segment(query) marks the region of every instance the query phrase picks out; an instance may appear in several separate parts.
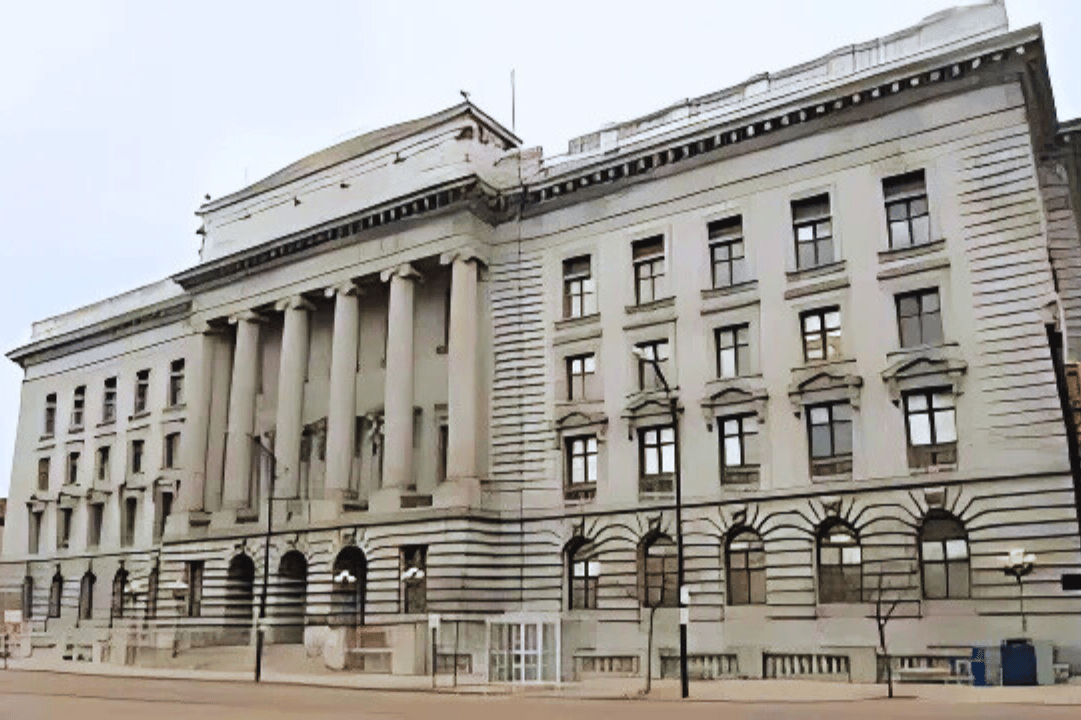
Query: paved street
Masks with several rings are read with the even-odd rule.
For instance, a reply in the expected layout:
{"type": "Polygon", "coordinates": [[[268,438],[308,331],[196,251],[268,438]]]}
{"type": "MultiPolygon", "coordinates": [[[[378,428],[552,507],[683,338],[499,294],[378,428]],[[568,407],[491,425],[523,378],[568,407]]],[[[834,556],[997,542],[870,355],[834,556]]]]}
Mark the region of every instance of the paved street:
{"type": "Polygon", "coordinates": [[[103,677],[38,672],[0,671],[0,718],[6,720],[186,720],[190,719],[269,720],[300,718],[312,720],[383,718],[416,720],[466,718],[473,720],[548,720],[554,716],[567,720],[618,717],[622,720],[656,720],[658,712],[690,719],[743,718],[818,718],[836,720],[863,718],[981,718],[1077,718],[1078,706],[1022,704],[960,703],[927,699],[880,699],[843,701],[793,702],[784,692],[784,683],[777,683],[780,702],[666,701],[563,699],[520,695],[480,696],[455,696],[418,692],[375,691],[229,682],[103,677]]]}

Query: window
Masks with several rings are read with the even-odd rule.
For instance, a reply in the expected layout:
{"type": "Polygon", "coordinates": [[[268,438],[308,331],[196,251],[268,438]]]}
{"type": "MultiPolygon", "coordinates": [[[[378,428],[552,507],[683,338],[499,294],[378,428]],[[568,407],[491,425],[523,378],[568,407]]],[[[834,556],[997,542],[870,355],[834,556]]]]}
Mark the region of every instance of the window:
{"type": "Polygon", "coordinates": [[[597,482],[598,459],[598,445],[596,436],[588,436],[574,437],[566,439],[567,453],[567,496],[582,493],[589,494],[597,482]]]}
{"type": "Polygon", "coordinates": [[[85,386],[79,386],[75,388],[73,396],[73,402],[70,426],[74,430],[81,429],[84,424],[85,396],[85,386]]]}
{"type": "Polygon", "coordinates": [[[39,491],[46,492],[49,490],[50,480],[50,471],[51,463],[50,458],[45,457],[38,460],[38,476],[37,487],[39,491]]]}
{"type": "Polygon", "coordinates": [[[597,312],[596,300],[595,283],[591,270],[591,258],[588,254],[563,261],[564,313],[564,318],[574,318],[587,316],[597,312]]]}
{"type": "Polygon", "coordinates": [[[163,490],[158,494],[156,512],[154,531],[154,541],[159,542],[164,534],[168,518],[171,514],[173,503],[173,493],[169,491],[163,490]]]}
{"type": "Polygon", "coordinates": [[[190,617],[199,617],[201,613],[201,604],[203,587],[204,567],[204,560],[188,560],[185,565],[185,576],[184,581],[187,587],[185,606],[185,616],[190,617]]]}
{"type": "Polygon", "coordinates": [[[91,548],[99,547],[102,533],[104,513],[104,503],[92,503],[89,508],[87,545],[91,548]]]}
{"type": "Polygon", "coordinates": [[[28,550],[29,554],[37,554],[40,550],[41,531],[43,522],[43,511],[31,511],[29,515],[28,534],[28,550]]]}
{"type": "Polygon", "coordinates": [[[596,361],[593,353],[567,357],[568,387],[568,400],[572,401],[585,399],[590,395],[589,391],[591,383],[596,370],[596,361]]]}
{"type": "Polygon", "coordinates": [[[727,604],[732,605],[766,604],[766,561],[763,543],[759,535],[753,531],[744,529],[730,533],[726,549],[725,568],[726,566],[727,604]]]}
{"type": "Polygon", "coordinates": [[[890,249],[896,249],[930,243],[930,233],[927,196],[924,170],[919,170],[906,174],[884,179],[883,186],[889,234],[890,249]]]}
{"type": "Polygon", "coordinates": [[[675,468],[675,436],[674,427],[670,426],[647,428],[639,430],[639,440],[640,470],[639,493],[667,493],[672,491],[675,468]]]}
{"type": "Polygon", "coordinates": [[[127,594],[128,572],[121,567],[115,574],[112,589],[112,603],[111,612],[113,618],[123,618],[125,609],[125,595],[127,594]]]}
{"type": "Polygon", "coordinates": [[[104,386],[102,412],[102,423],[105,424],[114,422],[116,418],[117,378],[113,377],[104,380],[104,386]]]}
{"type": "Polygon", "coordinates": [[[639,550],[639,579],[640,599],[644,607],[678,607],[678,562],[676,545],[667,535],[656,533],[644,540],[639,550]]]}
{"type": "Polygon", "coordinates": [[[109,478],[110,462],[110,446],[103,446],[98,448],[96,460],[96,478],[99,483],[107,482],[109,478]]]}
{"type": "Polygon", "coordinates": [[[58,570],[52,579],[50,588],[48,614],[48,618],[59,618],[61,615],[61,611],[63,588],[64,581],[62,576],[58,570]]]}
{"type": "Polygon", "coordinates": [[[745,324],[736,326],[723,327],[716,330],[715,335],[717,354],[717,378],[731,378],[748,374],[750,370],[749,343],[749,326],[745,324]]]}
{"type": "Polygon", "coordinates": [[[177,461],[179,460],[180,438],[180,433],[168,433],[164,438],[163,467],[167,469],[171,469],[177,467],[177,461]]]}
{"type": "Polygon", "coordinates": [[[79,619],[84,620],[90,620],[93,616],[93,594],[96,577],[90,570],[83,574],[80,586],[79,607],[79,619]]]}
{"type": "Polygon", "coordinates": [[[123,510],[123,530],[121,540],[122,546],[130,546],[134,544],[138,504],[137,498],[133,497],[129,497],[124,499],[123,510]]]}
{"type": "Polygon", "coordinates": [[[664,384],[651,361],[655,361],[667,380],[667,362],[669,358],[669,347],[667,339],[640,343],[635,346],[639,351],[638,367],[639,373],[639,390],[662,389],[664,384]]]}
{"type": "Polygon", "coordinates": [[[791,205],[796,246],[796,265],[799,270],[810,268],[831,263],[835,261],[835,252],[830,211],[830,199],[828,193],[792,202],[791,205]]]}
{"type": "Polygon", "coordinates": [[[970,597],[970,566],[967,536],[961,523],[955,518],[944,513],[935,513],[926,518],[920,530],[920,549],[923,595],[925,599],[961,599],[970,597]]]}
{"type": "Polygon", "coordinates": [[[807,413],[812,476],[825,476],[842,474],[851,472],[852,450],[852,424],[851,407],[845,402],[807,407],[807,413]]]}
{"type": "Polygon", "coordinates": [[[818,595],[820,603],[853,603],[862,601],[862,562],[861,549],[858,537],[854,529],[843,523],[837,522],[826,527],[820,534],[818,540],[818,568],[819,576],[818,595]]]}
{"type": "Polygon", "coordinates": [[[21,604],[23,615],[25,619],[33,619],[34,580],[32,576],[28,575],[24,577],[22,588],[22,599],[21,604]]]}
{"type": "Polygon", "coordinates": [[[953,394],[948,388],[905,393],[904,402],[908,440],[909,467],[926,467],[956,463],[956,425],[954,399],[953,394]]]}
{"type": "Polygon", "coordinates": [[[56,415],[57,405],[57,397],[55,393],[49,393],[46,397],[44,422],[43,433],[46,436],[51,436],[55,434],[56,415]]]}
{"type": "Polygon", "coordinates": [[[566,551],[566,556],[568,571],[568,582],[570,590],[568,596],[568,609],[597,609],[597,598],[599,567],[599,563],[594,557],[595,551],[592,543],[582,538],[577,538],[568,543],[566,551]]]}
{"type": "Polygon", "coordinates": [[[444,482],[447,478],[448,445],[449,439],[449,429],[445,420],[438,425],[438,437],[437,435],[438,449],[437,478],[438,482],[444,482]]]}
{"type": "Polygon", "coordinates": [[[58,517],[57,538],[57,546],[61,549],[67,549],[70,543],[73,518],[73,508],[60,508],[58,517]]]}
{"type": "Polygon", "coordinates": [[[808,311],[801,314],[801,323],[805,361],[810,362],[820,360],[828,360],[840,357],[841,353],[841,337],[840,312],[838,308],[833,307],[808,311]]]}
{"type": "Polygon", "coordinates": [[[140,474],[143,470],[143,457],[145,446],[145,441],[140,439],[131,441],[131,455],[130,462],[132,474],[140,474]]]}
{"type": "Polygon", "coordinates": [[[67,459],[66,478],[66,484],[76,484],[78,479],[78,467],[80,456],[80,452],[70,452],[67,459]]]}
{"type": "Polygon", "coordinates": [[[896,296],[898,322],[901,348],[940,344],[943,340],[943,334],[939,296],[937,288],[915,292],[896,296]]]}
{"type": "Polygon", "coordinates": [[[168,402],[169,406],[174,407],[182,405],[184,401],[183,390],[184,390],[185,362],[184,358],[172,361],[170,368],[170,374],[168,390],[168,402]]]}
{"type": "Polygon", "coordinates": [[[656,236],[633,242],[632,249],[635,276],[636,298],[636,304],[641,305],[663,298],[663,283],[665,272],[664,236],[656,236]]]}
{"type": "Polygon", "coordinates": [[[135,415],[146,412],[148,403],[150,369],[138,371],[136,379],[135,394],[133,412],[135,415]]]}
{"type": "Polygon", "coordinates": [[[145,611],[146,618],[151,619],[156,617],[158,597],[158,592],[160,581],[160,568],[158,564],[155,564],[148,576],[147,585],[146,610],[145,611]]]}
{"type": "Polygon", "coordinates": [[[401,549],[401,562],[402,612],[406,614],[418,614],[427,612],[426,595],[426,564],[427,546],[406,546],[401,549]]]}
{"type": "Polygon", "coordinates": [[[712,222],[707,225],[710,247],[710,254],[712,273],[712,287],[717,288],[729,287],[747,281],[747,276],[741,215],[712,222]]]}
{"type": "Polygon", "coordinates": [[[724,485],[757,482],[758,476],[757,420],[754,415],[719,418],[717,424],[720,430],[721,472],[721,481],[724,485]]]}

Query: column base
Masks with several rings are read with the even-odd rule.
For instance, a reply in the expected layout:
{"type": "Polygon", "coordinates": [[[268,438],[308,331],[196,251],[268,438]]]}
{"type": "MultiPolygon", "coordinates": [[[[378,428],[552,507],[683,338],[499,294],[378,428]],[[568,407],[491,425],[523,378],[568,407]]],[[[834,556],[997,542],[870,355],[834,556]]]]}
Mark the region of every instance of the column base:
{"type": "Polygon", "coordinates": [[[315,500],[310,502],[310,513],[312,522],[321,522],[339,519],[343,514],[367,510],[367,501],[356,499],[325,499],[323,500],[315,500]]]}
{"type": "Polygon", "coordinates": [[[479,478],[460,478],[447,480],[439,484],[435,489],[433,495],[433,505],[437,507],[479,507],[481,498],[479,478]]]}
{"type": "Polygon", "coordinates": [[[383,488],[372,492],[369,500],[368,507],[370,512],[380,512],[385,513],[401,511],[401,498],[403,493],[401,488],[392,487],[390,488],[383,488]]]}

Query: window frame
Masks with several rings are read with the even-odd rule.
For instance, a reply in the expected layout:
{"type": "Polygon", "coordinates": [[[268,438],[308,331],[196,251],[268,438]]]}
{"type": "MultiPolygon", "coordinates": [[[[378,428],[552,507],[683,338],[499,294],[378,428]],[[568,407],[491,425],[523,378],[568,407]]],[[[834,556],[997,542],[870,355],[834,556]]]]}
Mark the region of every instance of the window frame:
{"type": "Polygon", "coordinates": [[[591,382],[596,376],[596,355],[593,351],[566,356],[567,386],[567,400],[571,402],[587,400],[591,397],[590,388],[591,382]],[[575,372],[576,364],[581,365],[581,372],[575,372]],[[587,369],[588,365],[592,365],[591,369],[587,369]]]}
{"type": "Polygon", "coordinates": [[[928,245],[934,242],[932,238],[928,190],[926,180],[926,173],[923,168],[883,178],[882,185],[888,244],[889,250],[900,250],[928,245]],[[926,239],[922,242],[916,242],[913,221],[925,217],[926,239]],[[894,225],[903,223],[907,230],[909,242],[905,244],[897,243],[894,232],[894,225]],[[891,190],[891,185],[896,188],[907,183],[914,183],[918,180],[921,186],[919,189],[902,190],[898,189],[891,190]],[[904,216],[891,219],[891,208],[904,206],[904,216]],[[913,213],[913,204],[923,201],[923,212],[913,213]]]}
{"type": "Polygon", "coordinates": [[[971,548],[966,530],[963,523],[953,515],[944,511],[932,511],[926,516],[921,524],[917,539],[920,569],[921,593],[924,600],[967,600],[972,598],[971,548]],[[936,567],[941,566],[942,578],[946,593],[940,596],[929,594],[929,584],[927,580],[928,566],[936,567]],[[951,566],[963,568],[964,588],[956,593],[951,593],[951,566]],[[950,549],[947,543],[961,541],[964,549],[964,558],[950,558],[950,549]],[[951,527],[932,534],[943,536],[929,540],[924,538],[930,528],[936,525],[951,527]],[[941,558],[927,559],[927,545],[937,545],[941,553],[941,558]]]}
{"type": "Polygon", "coordinates": [[[857,530],[847,522],[838,520],[828,523],[819,530],[816,539],[816,597],[818,604],[851,604],[864,602],[864,595],[867,589],[864,582],[864,567],[861,538],[857,530]],[[839,595],[833,593],[835,588],[825,582],[826,577],[825,568],[839,568],[839,573],[843,586],[839,595]],[[849,543],[827,542],[833,533],[843,531],[853,540],[849,543]],[[838,549],[837,562],[823,563],[823,549],[838,549]],[[849,584],[851,579],[845,569],[855,567],[859,570],[850,574],[858,577],[858,588],[854,589],[849,584]],[[844,550],[850,548],[856,548],[857,562],[846,562],[844,550]]]}
{"type": "Polygon", "coordinates": [[[139,415],[148,412],[149,402],[150,370],[148,369],[138,370],[136,374],[135,392],[133,400],[133,415],[139,415]]]}
{"type": "Polygon", "coordinates": [[[185,600],[185,616],[190,618],[201,617],[201,609],[205,568],[205,561],[201,559],[185,561],[185,581],[187,585],[185,600]]]}
{"type": "Polygon", "coordinates": [[[592,541],[581,538],[570,541],[565,551],[566,573],[568,587],[567,610],[598,610],[599,580],[599,562],[596,558],[596,550],[592,541]],[[579,565],[584,567],[584,573],[578,574],[579,565]],[[576,598],[581,598],[581,602],[576,604],[576,598]]]}
{"type": "Polygon", "coordinates": [[[49,619],[61,618],[62,609],[64,578],[58,569],[51,579],[47,615],[49,619]]]}
{"type": "Polygon", "coordinates": [[[185,359],[181,358],[171,362],[167,398],[169,407],[179,407],[184,405],[185,363],[185,359]]]}
{"type": "Polygon", "coordinates": [[[943,324],[941,294],[936,286],[907,292],[895,294],[895,303],[898,331],[899,346],[903,349],[911,349],[927,346],[941,345],[945,339],[943,324]],[[915,318],[919,337],[917,342],[906,342],[905,320],[915,318]],[[902,306],[905,302],[915,300],[917,305],[917,315],[902,315],[902,306]],[[937,307],[934,311],[924,312],[924,306],[928,298],[934,296],[937,307]],[[937,328],[932,323],[931,318],[937,316],[937,328]],[[934,340],[933,330],[937,330],[937,340],[934,340]]]}
{"type": "Polygon", "coordinates": [[[117,376],[104,379],[103,386],[102,413],[102,425],[109,424],[116,422],[117,396],[117,376]]]}
{"type": "Polygon", "coordinates": [[[88,504],[87,544],[88,548],[96,548],[100,547],[103,530],[105,504],[101,502],[96,502],[88,504]]]}
{"type": "Polygon", "coordinates": [[[144,471],[145,451],[146,441],[142,438],[136,438],[131,440],[129,447],[130,447],[129,469],[132,475],[142,474],[144,471]]]}
{"type": "Polygon", "coordinates": [[[40,492],[48,492],[51,484],[51,458],[47,456],[38,458],[37,490],[40,492]]]}
{"type": "Polygon", "coordinates": [[[664,299],[668,296],[659,294],[666,291],[664,284],[667,270],[666,263],[665,235],[659,234],[636,240],[632,242],[632,256],[635,304],[641,306],[664,299]],[[648,299],[642,291],[648,286],[648,299]],[[651,247],[655,244],[659,245],[659,249],[651,247]]]}
{"type": "Polygon", "coordinates": [[[805,406],[809,464],[812,477],[840,475],[851,473],[854,450],[854,424],[853,409],[849,401],[834,401],[805,406]],[[815,426],[825,426],[829,428],[829,442],[831,455],[815,455],[814,430],[815,426]],[[837,453],[839,436],[837,425],[848,424],[848,452],[837,453]],[[828,418],[826,423],[816,423],[814,416],[816,410],[827,410],[828,418]],[[848,417],[837,419],[837,408],[846,408],[848,417]],[[819,472],[820,465],[832,470],[834,472],[819,472]]]}
{"type": "Polygon", "coordinates": [[[583,490],[596,487],[599,468],[599,443],[596,434],[574,435],[565,438],[566,475],[565,487],[566,491],[583,490]],[[582,472],[583,479],[576,481],[574,467],[577,458],[581,458],[582,472]],[[581,443],[581,452],[577,452],[575,447],[581,443]],[[593,461],[591,473],[590,464],[591,457],[593,461]]]}
{"type": "Polygon", "coordinates": [[[743,377],[750,374],[751,357],[750,352],[750,324],[746,322],[715,328],[714,333],[716,356],[716,377],[720,379],[743,377]],[[731,351],[734,373],[725,375],[723,357],[725,351],[731,351]],[[730,340],[731,345],[722,347],[722,339],[730,340]]]}
{"type": "Polygon", "coordinates": [[[907,391],[902,394],[902,406],[906,435],[906,445],[910,467],[925,467],[956,464],[958,440],[956,405],[956,395],[951,387],[930,387],[907,391]],[[927,426],[930,443],[913,443],[912,421],[914,416],[926,416],[927,426]],[[940,440],[939,415],[948,412],[952,417],[951,423],[953,434],[953,440],[940,440]],[[924,400],[926,407],[913,410],[911,406],[913,399],[918,397],[924,400]],[[936,405],[937,397],[948,397],[949,405],[936,405]]]}
{"type": "Polygon", "coordinates": [[[572,319],[590,316],[597,313],[596,280],[592,272],[592,254],[582,254],[562,260],[563,282],[563,319],[572,319]],[[575,299],[578,303],[578,313],[575,312],[575,299]],[[585,269],[580,265],[575,269],[575,263],[584,264],[585,269]]]}
{"type": "Polygon", "coordinates": [[[106,483],[110,479],[111,459],[111,445],[102,445],[97,448],[95,455],[95,480],[99,483],[106,483]]]}
{"type": "MultiPolygon", "coordinates": [[[[668,337],[634,343],[635,347],[644,354],[649,354],[661,368],[666,380],[670,380],[668,376],[669,362],[671,358],[671,346],[668,337]],[[658,351],[662,346],[664,350],[664,357],[660,359],[658,351]]],[[[648,360],[643,357],[637,357],[638,369],[638,389],[643,392],[653,390],[663,389],[664,385],[657,374],[652,361],[648,360]],[[652,384],[646,385],[646,375],[652,377],[652,384]]]]}
{"type": "Polygon", "coordinates": [[[763,539],[759,533],[749,527],[739,526],[728,532],[724,548],[725,586],[725,601],[727,606],[763,605],[767,603],[766,569],[767,562],[763,539]],[[734,575],[743,575],[746,592],[744,597],[737,598],[733,590],[737,585],[733,580],[734,575]],[[737,567],[733,561],[734,551],[743,558],[742,567],[737,567]],[[760,555],[761,565],[756,567],[752,562],[752,554],[760,555]],[[752,543],[747,547],[733,548],[738,541],[752,543]],[[754,592],[760,589],[760,593],[754,592]]]}
{"type": "Polygon", "coordinates": [[[843,323],[840,306],[836,304],[802,311],[799,315],[801,339],[805,363],[830,362],[844,357],[842,342],[843,338],[843,323]],[[811,357],[812,351],[811,343],[815,341],[821,344],[821,357],[811,357]],[[808,319],[817,319],[819,326],[818,330],[809,330],[808,325],[808,319]],[[834,314],[836,318],[836,327],[831,327],[828,321],[834,314]],[[830,337],[836,338],[835,349],[831,352],[830,337]]]}
{"type": "Polygon", "coordinates": [[[70,421],[70,429],[73,431],[78,431],[84,428],[85,424],[86,400],[86,385],[80,385],[75,388],[73,392],[73,398],[72,411],[70,421]]]}
{"type": "Polygon", "coordinates": [[[67,460],[65,470],[65,485],[76,485],[78,482],[78,470],[81,453],[78,451],[71,451],[67,453],[67,460]]]}
{"type": "Polygon", "coordinates": [[[675,427],[670,423],[638,428],[639,482],[639,494],[667,494],[674,491],[674,481],[676,462],[678,462],[676,448],[675,427]],[[656,456],[656,464],[658,471],[654,473],[647,473],[648,456],[652,451],[656,456]],[[665,455],[664,448],[671,446],[671,470],[665,472],[665,455]],[[671,432],[671,441],[665,442],[662,435],[666,430],[671,432]],[[655,435],[657,440],[651,441],[647,438],[651,435],[655,435]]]}
{"type": "Polygon", "coordinates": [[[399,555],[400,561],[400,606],[402,614],[423,614],[428,612],[427,589],[427,571],[428,545],[414,545],[401,546],[399,555]],[[423,573],[421,577],[406,579],[402,576],[410,569],[416,567],[423,573]]]}
{"type": "MultiPolygon", "coordinates": [[[[759,424],[758,416],[753,413],[741,413],[736,415],[718,416],[716,420],[719,446],[719,463],[722,486],[752,483],[758,481],[761,462],[747,462],[750,444],[758,442],[759,424]],[[728,438],[738,438],[740,459],[739,464],[728,464],[728,438]],[[737,433],[730,436],[728,425],[731,421],[737,423],[737,433]],[[753,430],[747,431],[748,421],[754,425],[753,430]]],[[[753,448],[753,455],[758,455],[758,448],[753,448]]]]}
{"type": "Polygon", "coordinates": [[[747,281],[747,254],[741,213],[707,223],[711,284],[712,289],[733,287],[747,281]],[[718,270],[719,266],[727,266],[728,283],[718,282],[718,270]],[[727,250],[727,257],[718,258],[718,250],[723,248],[727,250]],[[739,252],[738,256],[734,253],[737,245],[739,252]]]}
{"type": "Polygon", "coordinates": [[[792,200],[790,206],[795,248],[795,269],[801,271],[832,264],[838,260],[838,256],[832,209],[832,198],[830,192],[823,192],[792,200]],[[813,248],[814,262],[805,265],[801,260],[801,247],[808,245],[813,248]],[[800,218],[796,218],[804,208],[810,209],[819,204],[824,197],[825,212],[812,213],[800,218]],[[811,239],[800,239],[800,231],[806,228],[811,228],[811,239]],[[830,255],[828,259],[823,259],[820,245],[829,245],[830,255]],[[828,233],[819,234],[821,224],[828,224],[828,233]]]}
{"type": "Polygon", "coordinates": [[[666,533],[654,532],[646,537],[640,544],[638,562],[639,590],[639,601],[643,607],[679,607],[678,568],[678,547],[666,533]],[[656,603],[652,602],[653,592],[655,588],[660,588],[660,597],[656,603]],[[662,546],[666,548],[663,553],[655,555],[651,554],[652,549],[662,546]],[[659,577],[659,585],[651,581],[659,577]],[[650,562],[656,559],[660,562],[650,562]]]}
{"type": "Polygon", "coordinates": [[[50,393],[46,395],[43,422],[43,437],[51,437],[55,435],[56,429],[57,401],[57,393],[50,393]]]}
{"type": "Polygon", "coordinates": [[[181,444],[181,434],[178,430],[164,435],[163,442],[163,450],[162,465],[163,469],[177,469],[180,458],[181,444]]]}

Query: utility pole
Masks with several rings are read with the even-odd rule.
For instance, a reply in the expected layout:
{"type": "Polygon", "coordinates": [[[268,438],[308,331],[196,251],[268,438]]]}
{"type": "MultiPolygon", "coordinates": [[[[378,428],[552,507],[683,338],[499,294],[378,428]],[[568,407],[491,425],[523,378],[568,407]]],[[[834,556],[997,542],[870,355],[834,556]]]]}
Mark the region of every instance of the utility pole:
{"type": "Polygon", "coordinates": [[[269,457],[270,467],[267,494],[267,527],[264,546],[263,573],[261,593],[258,618],[256,630],[256,656],[254,674],[254,681],[258,683],[261,679],[262,669],[262,660],[265,638],[266,611],[269,577],[270,546],[273,530],[273,494],[277,460],[276,455],[263,445],[258,437],[252,436],[252,440],[257,447],[269,457]]]}

